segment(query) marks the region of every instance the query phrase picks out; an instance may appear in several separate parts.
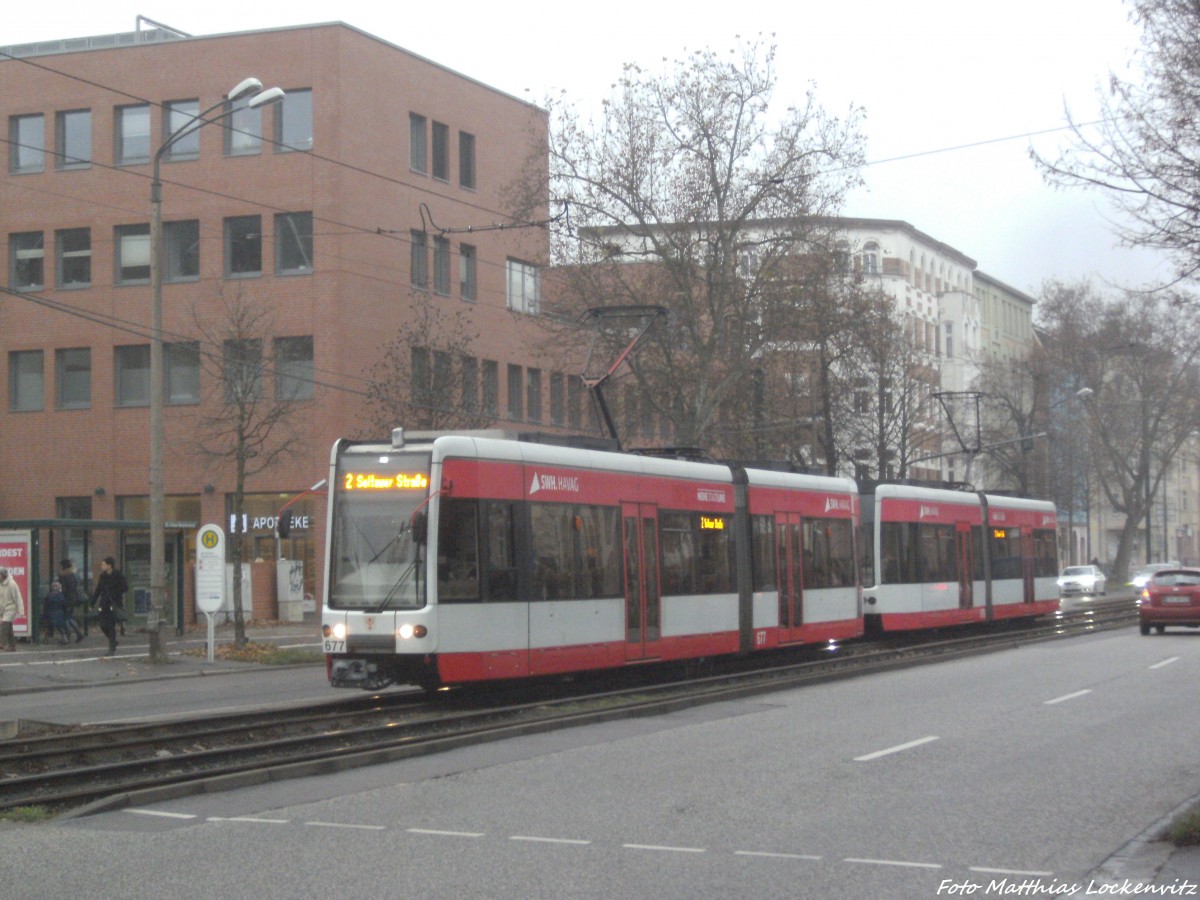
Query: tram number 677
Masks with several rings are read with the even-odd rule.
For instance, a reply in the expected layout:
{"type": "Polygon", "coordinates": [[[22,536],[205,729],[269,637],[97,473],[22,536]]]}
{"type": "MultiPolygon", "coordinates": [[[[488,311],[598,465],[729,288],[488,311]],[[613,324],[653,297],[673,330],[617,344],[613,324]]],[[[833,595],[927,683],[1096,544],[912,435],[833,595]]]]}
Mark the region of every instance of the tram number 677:
{"type": "Polygon", "coordinates": [[[324,639],[324,653],[341,653],[345,652],[345,640],[328,639],[324,639]]]}

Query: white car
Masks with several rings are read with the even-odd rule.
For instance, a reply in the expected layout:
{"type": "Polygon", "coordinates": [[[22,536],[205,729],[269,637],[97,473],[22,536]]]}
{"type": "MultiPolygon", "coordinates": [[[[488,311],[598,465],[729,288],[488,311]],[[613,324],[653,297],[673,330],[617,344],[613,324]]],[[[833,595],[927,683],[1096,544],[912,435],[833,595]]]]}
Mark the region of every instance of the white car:
{"type": "Polygon", "coordinates": [[[1148,582],[1155,572],[1181,567],[1178,561],[1148,564],[1139,568],[1134,571],[1131,581],[1132,586],[1139,592],[1146,587],[1148,582]]]}
{"type": "Polygon", "coordinates": [[[1066,567],[1057,580],[1060,596],[1085,595],[1104,595],[1106,591],[1106,577],[1097,566],[1087,565],[1066,567]]]}

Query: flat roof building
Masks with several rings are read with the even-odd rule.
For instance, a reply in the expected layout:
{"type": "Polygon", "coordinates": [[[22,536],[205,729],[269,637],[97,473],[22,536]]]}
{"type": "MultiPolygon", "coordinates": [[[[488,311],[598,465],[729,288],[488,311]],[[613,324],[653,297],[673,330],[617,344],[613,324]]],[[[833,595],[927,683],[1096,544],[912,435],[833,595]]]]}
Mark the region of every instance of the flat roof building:
{"type": "MultiPolygon", "coordinates": [[[[566,377],[536,365],[540,273],[549,255],[544,202],[516,221],[506,211],[505,191],[532,165],[545,171],[547,119],[545,111],[340,22],[189,38],[161,30],[0,49],[7,159],[0,181],[0,258],[6,287],[0,297],[1,452],[8,476],[0,480],[0,518],[148,519],[151,182],[154,153],[205,109],[215,108],[206,126],[176,140],[162,156],[166,492],[168,523],[221,523],[244,543],[245,558],[275,561],[274,517],[280,508],[324,477],[335,438],[381,434],[380,392],[370,389],[398,356],[416,390],[403,400],[425,412],[458,406],[496,425],[561,424],[566,377]],[[232,522],[233,464],[204,455],[229,409],[232,376],[249,372],[252,397],[288,407],[284,427],[269,439],[289,442],[291,453],[246,481],[246,517],[232,522]],[[249,75],[286,91],[282,104],[258,109],[221,105],[231,87],[249,75]]],[[[324,502],[306,493],[293,504],[299,523],[280,549],[285,558],[304,561],[303,586],[311,610],[320,604],[324,502]]],[[[91,559],[117,554],[139,603],[148,584],[149,536],[132,533],[113,547],[87,547],[91,559]]],[[[66,530],[55,553],[81,558],[85,533],[66,530]]],[[[255,616],[271,611],[256,585],[255,616]]]]}

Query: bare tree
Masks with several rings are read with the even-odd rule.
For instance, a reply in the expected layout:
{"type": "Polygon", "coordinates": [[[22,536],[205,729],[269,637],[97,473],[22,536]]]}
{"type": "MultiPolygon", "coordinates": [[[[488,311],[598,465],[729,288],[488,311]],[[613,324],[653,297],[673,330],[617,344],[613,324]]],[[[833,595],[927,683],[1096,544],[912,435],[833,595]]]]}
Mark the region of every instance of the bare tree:
{"type": "Polygon", "coordinates": [[[1127,294],[1115,300],[1100,296],[1087,285],[1050,284],[1045,290],[1039,307],[1046,326],[1046,348],[1058,363],[1064,383],[1089,389],[1083,412],[1094,451],[1095,487],[1113,509],[1125,515],[1114,564],[1117,578],[1124,578],[1135,553],[1139,527],[1145,521],[1146,554],[1150,555],[1149,520],[1153,500],[1181,446],[1200,425],[1200,335],[1192,315],[1179,315],[1177,302],[1147,295],[1127,294]]]}
{"type": "Polygon", "coordinates": [[[1200,5],[1193,0],[1131,0],[1133,18],[1143,29],[1140,79],[1127,80],[1111,73],[1100,97],[1100,122],[1080,123],[1067,112],[1074,145],[1052,161],[1033,155],[1050,180],[1058,184],[1101,189],[1129,218],[1130,224],[1120,229],[1119,234],[1130,245],[1164,249],[1173,255],[1180,279],[1194,279],[1200,271],[1200,5]]]}
{"type": "Polygon", "coordinates": [[[775,289],[787,259],[829,246],[827,221],[858,176],[863,157],[859,127],[862,111],[851,107],[843,120],[822,111],[811,88],[803,105],[780,112],[773,108],[775,48],[752,42],[723,57],[710,50],[695,52],[657,76],[627,65],[599,122],[584,123],[570,109],[555,108],[550,151],[552,197],[567,203],[576,231],[556,244],[557,260],[570,263],[559,312],[572,321],[584,306],[654,304],[670,309],[669,327],[651,329],[629,368],[655,417],[669,419],[677,444],[714,444],[718,426],[728,434],[754,428],[754,405],[746,395],[778,335],[773,329],[795,302],[795,294],[775,289]]]}
{"type": "MultiPolygon", "coordinates": [[[[298,400],[312,395],[311,350],[307,358],[310,370],[305,374],[292,364],[295,360],[287,358],[289,343],[276,339],[276,324],[271,308],[263,301],[244,292],[239,285],[234,295],[219,294],[216,316],[209,305],[192,313],[201,336],[200,368],[210,376],[202,381],[215,395],[202,404],[195,439],[197,451],[213,465],[234,467],[234,486],[231,512],[239,522],[245,510],[245,496],[248,479],[273,467],[301,448],[292,420],[298,400]]],[[[247,644],[242,589],[243,540],[231,535],[229,554],[233,569],[233,598],[236,647],[247,644]]]]}
{"type": "Polygon", "coordinates": [[[371,369],[368,390],[368,420],[364,423],[367,433],[376,436],[398,426],[425,429],[457,429],[486,427],[496,416],[481,403],[479,362],[470,352],[479,335],[460,303],[448,308],[426,292],[414,291],[409,314],[385,347],[382,357],[371,369]]]}

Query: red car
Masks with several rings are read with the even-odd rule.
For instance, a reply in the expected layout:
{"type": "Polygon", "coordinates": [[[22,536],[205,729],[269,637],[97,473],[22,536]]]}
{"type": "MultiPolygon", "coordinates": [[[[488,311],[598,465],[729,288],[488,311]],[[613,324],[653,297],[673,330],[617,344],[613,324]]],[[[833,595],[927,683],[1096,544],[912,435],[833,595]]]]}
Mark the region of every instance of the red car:
{"type": "Polygon", "coordinates": [[[1189,568],[1176,567],[1154,572],[1138,597],[1139,624],[1141,635],[1148,635],[1152,625],[1161,635],[1168,625],[1177,626],[1200,627],[1200,568],[1189,568]]]}

